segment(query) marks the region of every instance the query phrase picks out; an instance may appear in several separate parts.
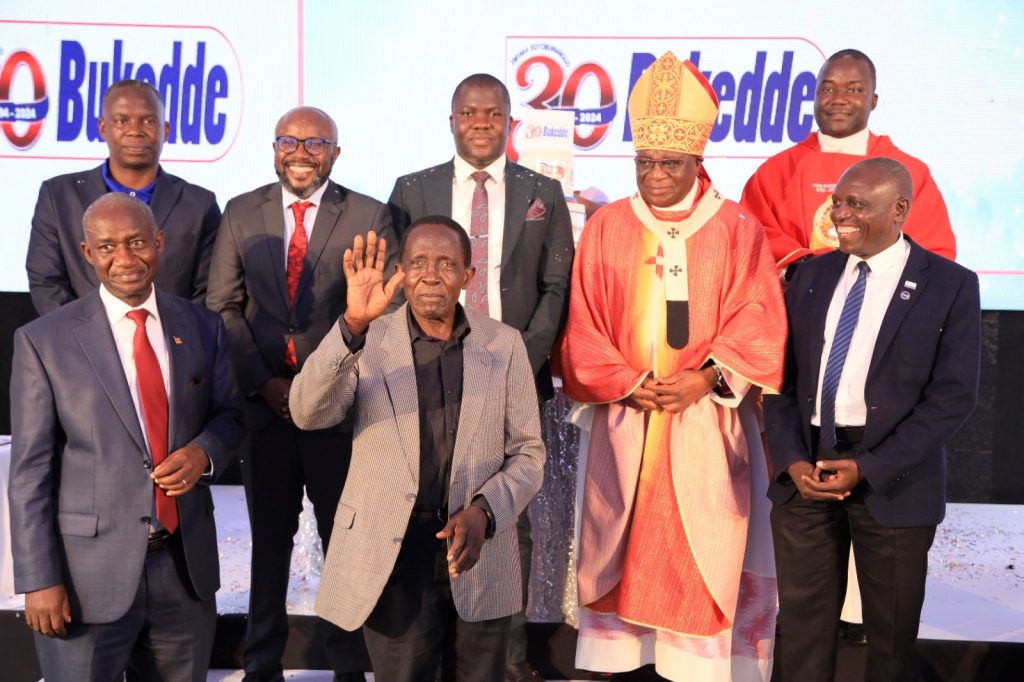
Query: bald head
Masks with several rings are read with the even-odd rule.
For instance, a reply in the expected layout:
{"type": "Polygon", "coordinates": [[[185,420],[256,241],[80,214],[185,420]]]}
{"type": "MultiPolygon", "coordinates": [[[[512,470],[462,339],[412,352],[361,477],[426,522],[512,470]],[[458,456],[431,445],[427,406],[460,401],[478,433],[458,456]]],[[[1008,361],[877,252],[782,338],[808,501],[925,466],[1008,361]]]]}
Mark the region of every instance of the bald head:
{"type": "Polygon", "coordinates": [[[94,232],[98,224],[112,214],[124,217],[130,217],[131,221],[141,229],[145,229],[154,235],[159,231],[154,216],[149,206],[137,198],[123,192],[109,192],[96,199],[85,211],[82,218],[84,234],[87,242],[90,238],[90,233],[94,232]]]}
{"type": "Polygon", "coordinates": [[[893,189],[897,198],[905,199],[909,204],[913,198],[913,182],[909,172],[903,164],[896,160],[884,157],[875,157],[865,159],[851,166],[846,172],[844,176],[852,171],[865,171],[872,172],[877,180],[877,184],[889,186],[893,189]]]}
{"type": "Polygon", "coordinates": [[[326,183],[339,155],[337,126],[327,113],[315,107],[299,107],[289,111],[282,116],[276,125],[274,146],[275,154],[275,170],[283,187],[300,199],[307,199],[326,183]]]}

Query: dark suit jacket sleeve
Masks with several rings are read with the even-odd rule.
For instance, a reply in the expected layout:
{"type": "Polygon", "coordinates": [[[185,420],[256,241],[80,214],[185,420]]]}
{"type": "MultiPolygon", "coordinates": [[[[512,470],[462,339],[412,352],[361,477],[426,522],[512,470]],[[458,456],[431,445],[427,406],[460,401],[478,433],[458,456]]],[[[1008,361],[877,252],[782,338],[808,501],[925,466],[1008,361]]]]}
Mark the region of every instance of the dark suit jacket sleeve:
{"type": "Polygon", "coordinates": [[[191,300],[201,306],[205,306],[210,265],[214,243],[222,217],[215,195],[211,193],[210,202],[203,217],[196,253],[196,260],[192,285],[192,293],[191,300]]]}
{"type": "MultiPolygon", "coordinates": [[[[209,405],[208,410],[209,418],[201,432],[192,439],[191,443],[200,447],[205,451],[213,465],[215,477],[219,476],[228,466],[242,437],[242,422],[243,418],[230,353],[230,348],[224,323],[218,317],[211,326],[215,326],[210,335],[216,339],[213,348],[208,348],[207,352],[213,354],[209,405]]],[[[200,482],[210,483],[209,479],[201,478],[200,482]]]]}
{"type": "Polygon", "coordinates": [[[798,270],[785,295],[789,328],[787,343],[783,385],[781,392],[777,395],[767,395],[764,399],[764,413],[766,438],[774,478],[779,481],[788,481],[787,467],[799,461],[813,462],[813,456],[808,450],[804,434],[804,424],[799,407],[798,388],[798,369],[794,343],[795,339],[793,313],[798,307],[798,293],[805,289],[801,282],[801,273],[807,275],[805,271],[798,270]]]}
{"type": "Polygon", "coordinates": [[[206,304],[212,310],[220,314],[226,327],[239,387],[243,395],[249,395],[257,391],[266,380],[274,376],[272,369],[267,365],[254,338],[246,317],[247,292],[245,282],[246,274],[244,266],[243,251],[245,247],[242,226],[237,223],[236,216],[245,209],[229,202],[222,219],[215,241],[211,260],[206,304]]]}
{"type": "Polygon", "coordinates": [[[390,212],[392,223],[396,236],[400,240],[411,220],[402,189],[402,179],[400,176],[396,181],[387,204],[390,212]]]}
{"type": "Polygon", "coordinates": [[[565,322],[568,309],[568,293],[574,249],[571,220],[567,205],[558,182],[543,177],[540,194],[548,210],[546,217],[545,241],[538,273],[538,300],[532,316],[522,333],[534,375],[544,365],[565,322]]]}
{"type": "Polygon", "coordinates": [[[64,577],[59,554],[54,499],[57,482],[57,460],[62,438],[52,386],[46,371],[29,335],[22,328],[15,332],[11,389],[12,397],[12,432],[16,435],[12,443],[9,486],[12,552],[15,564],[16,592],[24,593],[63,583],[64,577]]]}
{"type": "Polygon", "coordinates": [[[50,181],[44,182],[41,186],[34,214],[31,223],[31,230],[26,262],[26,266],[31,298],[34,306],[41,316],[76,298],[72,290],[69,276],[60,245],[60,225],[59,208],[56,206],[50,181]]]}
{"type": "MultiPolygon", "coordinates": [[[[923,459],[941,451],[974,409],[977,399],[979,378],[981,322],[979,286],[977,274],[966,270],[958,270],[964,274],[959,280],[952,278],[932,285],[957,287],[951,294],[953,301],[944,323],[939,331],[930,377],[914,407],[898,425],[871,450],[859,453],[857,460],[862,475],[874,490],[884,492],[897,480],[920,463],[923,459]]],[[[927,347],[927,340],[921,339],[922,347],[927,347]]]]}

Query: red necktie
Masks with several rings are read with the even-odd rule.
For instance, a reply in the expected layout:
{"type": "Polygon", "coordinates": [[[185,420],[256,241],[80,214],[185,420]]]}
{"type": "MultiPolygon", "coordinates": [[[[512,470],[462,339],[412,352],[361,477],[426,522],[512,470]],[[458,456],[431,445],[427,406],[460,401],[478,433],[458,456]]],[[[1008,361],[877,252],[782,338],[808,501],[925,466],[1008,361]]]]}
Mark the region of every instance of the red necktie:
{"type": "MultiPolygon", "coordinates": [[[[145,326],[149,312],[144,309],[130,310],[127,315],[137,326],[133,340],[133,354],[136,370],[140,404],[142,408],[147,437],[154,468],[168,456],[168,400],[162,373],[158,360],[148,338],[145,326]]],[[[178,526],[178,511],[175,499],[167,496],[162,488],[155,486],[157,519],[169,533],[173,533],[178,526]]]]}
{"type": "MultiPolygon", "coordinates": [[[[295,226],[289,242],[287,257],[287,270],[286,277],[289,307],[293,307],[303,268],[304,260],[307,252],[308,242],[307,236],[303,221],[306,210],[314,204],[310,202],[293,202],[290,207],[294,216],[295,226]]],[[[285,365],[293,371],[297,371],[297,358],[293,339],[290,335],[286,344],[285,357],[285,365]]]]}
{"type": "Polygon", "coordinates": [[[469,307],[484,315],[490,315],[487,295],[488,267],[488,223],[489,219],[488,198],[485,182],[491,176],[485,171],[476,171],[470,175],[476,183],[472,199],[470,221],[471,252],[472,264],[476,268],[475,283],[466,292],[466,302],[469,307]]]}

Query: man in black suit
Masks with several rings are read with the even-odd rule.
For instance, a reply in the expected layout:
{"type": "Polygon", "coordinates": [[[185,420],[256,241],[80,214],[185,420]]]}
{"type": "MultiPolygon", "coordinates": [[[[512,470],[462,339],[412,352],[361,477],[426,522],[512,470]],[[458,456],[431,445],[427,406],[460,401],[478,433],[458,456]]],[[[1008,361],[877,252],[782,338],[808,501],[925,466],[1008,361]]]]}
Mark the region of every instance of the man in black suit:
{"type": "MultiPolygon", "coordinates": [[[[327,430],[303,431],[293,425],[287,402],[292,379],[345,310],[346,286],[341,257],[357,236],[372,230],[388,241],[387,269],[392,271],[397,260],[397,244],[386,205],[328,180],[339,151],[337,126],[323,110],[302,106],[285,114],[277,123],[273,145],[279,181],[239,196],[228,202],[213,251],[207,305],[223,316],[228,332],[251,439],[251,453],[241,461],[253,536],[249,621],[243,659],[247,682],[282,679],[281,659],[288,637],[286,601],[291,552],[302,506],[303,488],[312,503],[325,553],[330,539],[334,516],[348,470],[352,445],[352,422],[327,430]]],[[[322,620],[328,659],[340,680],[362,679],[363,647],[360,633],[346,633],[322,620]]]]}
{"type": "Polygon", "coordinates": [[[866,675],[867,680],[916,680],[914,648],[924,596],[928,551],[945,510],[945,446],[973,410],[977,398],[980,350],[980,312],[978,276],[963,267],[923,249],[900,232],[911,209],[912,181],[905,167],[890,158],[871,158],[849,168],[834,190],[831,218],[838,231],[839,250],[807,261],[797,272],[786,293],[790,334],[783,392],[765,400],[766,433],[775,475],[769,490],[780,594],[781,670],[787,680],[828,680],[834,678],[839,614],[844,592],[851,540],[863,599],[864,625],[868,640],[866,675]]]}
{"type": "MultiPolygon", "coordinates": [[[[511,121],[509,92],[499,80],[487,74],[473,74],[462,81],[454,91],[449,121],[457,152],[453,160],[397,179],[389,201],[396,228],[400,234],[414,219],[433,214],[449,216],[468,229],[473,243],[473,258],[477,283],[465,296],[465,305],[521,331],[534,374],[539,401],[547,400],[554,395],[547,357],[565,321],[573,252],[571,221],[561,184],[506,159],[505,150],[511,121]]],[[[524,511],[519,520],[519,545],[523,576],[524,611],[513,617],[509,643],[507,678],[512,681],[540,678],[526,663],[525,611],[532,551],[528,514],[524,511]]]]}
{"type": "Polygon", "coordinates": [[[105,93],[97,129],[108,145],[109,158],[92,170],[57,176],[46,181],[41,186],[33,220],[26,262],[31,297],[37,312],[44,314],[94,291],[99,284],[96,274],[84,259],[79,245],[83,240],[82,218],[86,207],[107,192],[122,192],[140,199],[149,206],[164,237],[164,248],[155,284],[161,291],[204,304],[210,255],[221,214],[214,193],[163,171],[159,164],[161,151],[169,131],[160,94],[149,84],[140,80],[121,80],[112,84],[105,93]]]}

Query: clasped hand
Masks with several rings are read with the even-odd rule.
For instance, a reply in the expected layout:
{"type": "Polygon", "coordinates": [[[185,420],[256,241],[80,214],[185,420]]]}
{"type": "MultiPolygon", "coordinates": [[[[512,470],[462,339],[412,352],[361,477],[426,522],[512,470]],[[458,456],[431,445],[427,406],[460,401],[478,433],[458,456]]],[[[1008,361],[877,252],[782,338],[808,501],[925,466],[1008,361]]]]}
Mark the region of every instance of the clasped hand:
{"type": "MultiPolygon", "coordinates": [[[[665,411],[671,413],[679,413],[709,393],[715,382],[708,377],[708,370],[682,370],[666,377],[658,378],[649,375],[633,393],[625,399],[626,404],[636,409],[650,411],[665,411]]],[[[712,368],[711,373],[717,376],[712,368]]]]}
{"type": "Polygon", "coordinates": [[[790,465],[787,470],[803,499],[822,501],[841,501],[850,496],[852,489],[862,480],[859,467],[854,459],[842,459],[840,460],[822,460],[812,464],[806,461],[799,461],[790,465]]]}
{"type": "Polygon", "coordinates": [[[346,278],[347,294],[346,309],[343,318],[350,331],[355,334],[361,334],[365,332],[370,323],[384,313],[404,279],[404,272],[398,270],[385,284],[383,271],[385,266],[387,242],[383,237],[379,239],[374,231],[369,231],[365,241],[361,235],[356,235],[352,248],[345,250],[343,257],[343,270],[346,278]]]}

